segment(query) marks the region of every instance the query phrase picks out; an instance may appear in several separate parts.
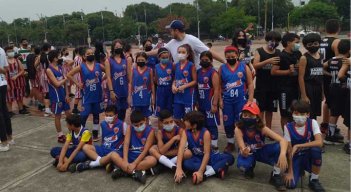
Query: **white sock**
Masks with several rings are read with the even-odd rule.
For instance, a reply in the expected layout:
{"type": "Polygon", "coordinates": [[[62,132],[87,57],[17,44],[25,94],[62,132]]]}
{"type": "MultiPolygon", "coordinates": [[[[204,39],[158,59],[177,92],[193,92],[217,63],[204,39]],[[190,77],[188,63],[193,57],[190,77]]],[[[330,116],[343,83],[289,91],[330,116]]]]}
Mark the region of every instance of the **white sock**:
{"type": "Polygon", "coordinates": [[[273,177],[275,175],[279,175],[280,173],[280,168],[275,166],[273,168],[273,177]]]}
{"type": "Polygon", "coordinates": [[[169,168],[171,168],[175,166],[176,166],[171,160],[166,157],[167,156],[162,155],[159,160],[159,162],[169,168]]]}
{"type": "Polygon", "coordinates": [[[99,156],[98,156],[95,161],[91,161],[89,165],[91,168],[97,167],[100,166],[100,161],[101,157],[99,156]]]}
{"type": "Polygon", "coordinates": [[[234,138],[227,138],[227,142],[233,144],[234,144],[234,138]]]}
{"type": "Polygon", "coordinates": [[[206,177],[209,177],[216,174],[215,171],[212,166],[208,166],[207,164],[206,169],[206,170],[204,174],[206,177]]]}
{"type": "Polygon", "coordinates": [[[93,124],[93,130],[97,130],[98,132],[99,128],[99,124],[93,124]]]}
{"type": "Polygon", "coordinates": [[[57,133],[58,137],[62,136],[63,135],[64,135],[62,131],[57,133]]]}
{"type": "Polygon", "coordinates": [[[313,173],[311,173],[310,181],[311,180],[320,178],[318,177],[320,176],[313,173]]]}
{"type": "Polygon", "coordinates": [[[336,124],[333,124],[329,123],[329,126],[330,136],[333,136],[335,132],[336,124]]]}
{"type": "Polygon", "coordinates": [[[176,156],[172,158],[171,161],[172,163],[176,164],[177,162],[177,156],[176,156]]]}
{"type": "Polygon", "coordinates": [[[51,113],[51,112],[50,108],[45,108],[45,113],[51,113]]]}
{"type": "Polygon", "coordinates": [[[215,147],[218,147],[218,140],[211,140],[211,145],[215,147]]]}

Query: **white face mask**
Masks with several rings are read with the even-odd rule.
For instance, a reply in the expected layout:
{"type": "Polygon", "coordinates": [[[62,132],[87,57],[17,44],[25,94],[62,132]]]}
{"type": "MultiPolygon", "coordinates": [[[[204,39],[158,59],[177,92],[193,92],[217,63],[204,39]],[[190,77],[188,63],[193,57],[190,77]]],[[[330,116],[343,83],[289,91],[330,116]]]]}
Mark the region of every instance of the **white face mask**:
{"type": "Polygon", "coordinates": [[[186,54],[180,54],[182,53],[178,54],[178,59],[181,61],[188,59],[187,58],[186,54]]]}
{"type": "Polygon", "coordinates": [[[304,125],[306,123],[307,119],[307,117],[305,116],[293,115],[293,118],[296,124],[300,126],[304,125]]]}
{"type": "Polygon", "coordinates": [[[172,131],[175,125],[173,122],[172,124],[165,125],[164,124],[163,129],[168,132],[172,131]]]}
{"type": "Polygon", "coordinates": [[[144,124],[143,124],[138,127],[134,126],[135,131],[137,132],[141,132],[145,130],[146,125],[144,124]]]}
{"type": "Polygon", "coordinates": [[[109,124],[112,124],[114,119],[114,117],[105,117],[105,121],[109,124]]]}
{"type": "Polygon", "coordinates": [[[13,58],[15,56],[15,52],[8,52],[7,55],[9,58],[13,58]]]}

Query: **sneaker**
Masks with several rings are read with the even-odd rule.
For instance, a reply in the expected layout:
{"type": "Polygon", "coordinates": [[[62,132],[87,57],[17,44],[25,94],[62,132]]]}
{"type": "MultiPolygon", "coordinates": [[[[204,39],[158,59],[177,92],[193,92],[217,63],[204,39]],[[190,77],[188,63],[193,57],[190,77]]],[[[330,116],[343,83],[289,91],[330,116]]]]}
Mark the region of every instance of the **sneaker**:
{"type": "Polygon", "coordinates": [[[286,187],[282,178],[281,175],[273,175],[273,172],[271,172],[270,183],[271,184],[279,191],[286,191],[286,187]]]}
{"type": "Polygon", "coordinates": [[[140,183],[145,184],[146,182],[146,176],[145,171],[134,171],[132,175],[133,179],[140,182],[140,183]]]}
{"type": "Polygon", "coordinates": [[[75,98],[75,94],[71,93],[70,92],[69,97],[73,98],[74,96],[75,98]]]}
{"type": "Polygon", "coordinates": [[[349,143],[345,143],[344,147],[343,145],[343,150],[344,150],[346,154],[350,154],[350,144],[349,143]]]}
{"type": "Polygon", "coordinates": [[[19,110],[19,114],[25,115],[31,113],[25,109],[27,108],[23,108],[22,110],[19,110]]]}
{"type": "Polygon", "coordinates": [[[108,163],[105,167],[105,169],[107,173],[111,173],[114,169],[115,168],[113,164],[112,163],[108,163]]]}
{"type": "Polygon", "coordinates": [[[68,172],[69,170],[72,174],[73,173],[77,171],[76,166],[77,168],[77,164],[75,163],[71,163],[68,168],[68,172]]]}
{"type": "Polygon", "coordinates": [[[54,167],[58,167],[57,166],[59,162],[59,156],[55,157],[55,158],[52,164],[54,167]]]}
{"type": "Polygon", "coordinates": [[[159,174],[164,170],[164,166],[162,164],[158,163],[157,165],[149,169],[149,171],[147,171],[147,173],[154,176],[154,175],[158,175],[159,174]]]}
{"type": "Polygon", "coordinates": [[[60,135],[62,136],[59,136],[57,140],[59,144],[60,143],[65,143],[66,141],[66,136],[64,135],[60,135]]]}
{"type": "Polygon", "coordinates": [[[225,152],[229,153],[234,152],[235,148],[235,144],[233,143],[227,143],[227,145],[224,150],[224,152],[225,152]]]}
{"type": "Polygon", "coordinates": [[[9,151],[10,147],[9,148],[9,144],[3,145],[4,144],[0,144],[0,152],[4,152],[9,151]]]}
{"type": "Polygon", "coordinates": [[[224,179],[225,175],[228,171],[229,166],[226,164],[226,166],[222,169],[219,170],[218,174],[217,174],[220,179],[224,179]]]}
{"type": "Polygon", "coordinates": [[[15,145],[16,144],[14,140],[15,139],[11,139],[8,143],[10,145],[15,145]]]}
{"type": "Polygon", "coordinates": [[[45,108],[45,106],[41,104],[38,104],[38,109],[39,111],[43,111],[45,108]]]}
{"type": "Polygon", "coordinates": [[[93,130],[92,132],[93,138],[93,142],[96,142],[100,140],[98,132],[98,130],[93,130]]]}
{"type": "Polygon", "coordinates": [[[48,117],[52,115],[52,112],[44,112],[44,117],[48,117]]]}
{"type": "Polygon", "coordinates": [[[330,145],[343,143],[343,140],[340,140],[340,135],[334,134],[333,136],[329,136],[329,135],[325,137],[324,142],[323,140],[324,144],[330,145]]]}
{"type": "Polygon", "coordinates": [[[310,180],[308,185],[311,190],[315,192],[325,192],[325,191],[318,179],[314,179],[310,180]]]}
{"type": "Polygon", "coordinates": [[[119,168],[115,168],[115,170],[114,168],[111,174],[111,178],[114,180],[115,180],[126,175],[123,171],[123,170],[119,168]]]}
{"type": "Polygon", "coordinates": [[[80,114],[80,111],[76,108],[72,110],[72,114],[80,114]]]}
{"type": "Polygon", "coordinates": [[[254,178],[254,168],[252,167],[250,168],[246,170],[245,169],[244,176],[246,179],[250,179],[254,178]]]}
{"type": "Polygon", "coordinates": [[[86,161],[84,162],[78,163],[76,167],[76,169],[79,173],[80,172],[90,169],[90,162],[92,161],[86,161]]]}
{"type": "Polygon", "coordinates": [[[25,105],[23,105],[23,106],[24,109],[28,109],[29,107],[25,105]]]}

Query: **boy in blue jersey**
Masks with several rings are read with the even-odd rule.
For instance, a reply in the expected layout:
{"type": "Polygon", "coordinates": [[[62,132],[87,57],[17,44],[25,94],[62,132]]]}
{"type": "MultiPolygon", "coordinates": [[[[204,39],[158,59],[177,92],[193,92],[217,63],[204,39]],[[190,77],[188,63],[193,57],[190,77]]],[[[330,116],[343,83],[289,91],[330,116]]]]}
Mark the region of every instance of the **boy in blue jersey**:
{"type": "Polygon", "coordinates": [[[131,65],[125,57],[123,51],[123,45],[121,40],[117,39],[112,43],[111,50],[112,54],[110,58],[108,58],[105,64],[107,80],[107,84],[109,89],[109,93],[107,95],[109,104],[114,104],[117,108],[118,118],[124,122],[126,111],[128,107],[127,96],[128,98],[128,78],[131,74],[131,65]]]}
{"type": "Polygon", "coordinates": [[[206,118],[206,128],[210,131],[211,135],[211,145],[214,150],[218,150],[218,127],[220,124],[218,105],[220,93],[219,75],[212,65],[213,59],[211,52],[205,51],[200,54],[200,64],[201,68],[197,70],[198,96],[198,110],[204,114],[206,118]]]}
{"type": "Polygon", "coordinates": [[[270,176],[270,183],[275,186],[278,191],[286,190],[283,180],[281,176],[281,172],[284,172],[288,167],[286,155],[288,143],[285,139],[265,126],[261,118],[259,117],[260,111],[256,103],[251,102],[244,105],[242,110],[241,117],[240,121],[237,122],[235,130],[235,134],[236,140],[238,144],[239,149],[239,153],[237,161],[237,167],[243,171],[244,171],[246,178],[254,178],[254,170],[257,161],[273,166],[273,170],[270,176]],[[268,144],[265,143],[265,137],[269,137],[276,141],[276,143],[268,144]]]}
{"type": "Polygon", "coordinates": [[[192,178],[193,184],[198,184],[208,177],[215,175],[222,179],[223,179],[228,169],[228,167],[234,164],[234,157],[229,153],[220,153],[212,151],[211,146],[211,136],[208,130],[204,127],[205,123],[205,117],[201,112],[193,111],[186,114],[184,118],[186,129],[182,134],[179,146],[177,162],[177,167],[175,175],[175,182],[180,183],[184,176],[183,165],[186,171],[187,170],[192,172],[192,178]],[[187,143],[188,148],[192,153],[192,158],[183,161],[184,157],[184,151],[187,143]]]}
{"type": "Polygon", "coordinates": [[[48,77],[49,97],[50,97],[51,109],[55,116],[55,125],[57,133],[58,141],[60,143],[65,143],[65,136],[62,131],[61,124],[61,113],[64,111],[67,117],[70,109],[69,104],[70,100],[69,93],[71,93],[67,90],[66,81],[67,79],[63,75],[63,71],[61,66],[58,66],[59,56],[59,52],[55,50],[48,52],[48,59],[50,63],[49,67],[45,70],[48,77]]]}
{"type": "Polygon", "coordinates": [[[141,52],[136,54],[136,60],[137,66],[133,68],[129,83],[129,104],[133,110],[139,110],[143,112],[144,116],[148,118],[148,117],[152,115],[152,109],[154,105],[155,97],[155,88],[153,80],[153,70],[146,66],[147,56],[145,52],[141,52]]]}
{"type": "Polygon", "coordinates": [[[197,82],[197,76],[195,64],[193,62],[193,52],[189,44],[185,44],[178,47],[178,54],[179,62],[175,66],[175,75],[172,87],[172,91],[174,94],[174,99],[173,112],[175,119],[179,121],[183,118],[185,114],[193,110],[194,110],[195,89],[197,82]]]}
{"type": "MultiPolygon", "coordinates": [[[[183,134],[185,130],[176,125],[171,112],[165,109],[159,113],[159,128],[157,134],[156,133],[157,144],[152,147],[149,152],[153,156],[163,165],[175,171],[176,167],[177,158],[179,142],[182,134],[183,134]]],[[[192,155],[190,150],[186,149],[184,153],[184,159],[189,159],[192,155]]]]}
{"type": "Polygon", "coordinates": [[[86,156],[83,151],[81,151],[85,144],[90,144],[91,146],[92,142],[91,133],[85,128],[81,124],[80,116],[78,115],[72,114],[66,117],[67,127],[70,132],[66,134],[66,141],[63,147],[56,147],[52,148],[50,154],[55,160],[53,164],[60,172],[65,172],[68,168],[72,172],[76,171],[76,163],[82,162],[86,160],[86,156]],[[71,141],[73,145],[70,147],[71,141]]]}
{"type": "Polygon", "coordinates": [[[153,167],[157,164],[157,160],[152,156],[148,155],[148,151],[152,146],[154,142],[155,135],[154,131],[151,127],[147,125],[147,119],[140,110],[134,110],[131,114],[130,118],[132,126],[128,126],[126,133],[122,151],[112,153],[111,156],[112,161],[118,168],[114,169],[112,173],[112,178],[116,179],[127,174],[131,176],[136,180],[144,184],[146,183],[146,178],[145,171],[153,167]]]}
{"type": "Polygon", "coordinates": [[[220,106],[223,110],[223,119],[225,131],[227,139],[227,145],[224,151],[230,152],[234,152],[234,131],[235,123],[239,120],[241,111],[243,107],[247,101],[252,102],[253,98],[254,87],[250,68],[244,62],[240,62],[238,58],[239,57],[237,48],[232,46],[225,47],[225,56],[227,60],[227,64],[222,64],[219,69],[219,76],[221,88],[222,96],[220,100],[220,106]],[[246,98],[247,88],[249,98],[246,98]]]}
{"type": "Polygon", "coordinates": [[[68,73],[67,77],[79,87],[83,91],[82,110],[80,114],[81,116],[81,123],[84,127],[89,115],[93,113],[93,138],[94,142],[99,140],[98,134],[99,126],[99,115],[103,109],[102,86],[102,74],[105,70],[103,66],[99,63],[95,63],[95,57],[94,52],[91,48],[87,48],[84,53],[83,60],[84,58],[84,63],[74,69],[68,73]],[[72,77],[77,73],[80,73],[82,81],[82,83],[76,82],[78,81],[72,77]]]}
{"type": "Polygon", "coordinates": [[[111,151],[117,151],[122,150],[124,139],[124,135],[127,128],[127,124],[122,121],[118,119],[117,110],[114,105],[108,105],[105,110],[105,121],[101,122],[101,126],[102,138],[101,145],[85,145],[83,148],[84,153],[93,161],[85,161],[87,162],[77,164],[77,171],[81,172],[88,169],[107,165],[111,160],[111,151]]]}
{"type": "Polygon", "coordinates": [[[160,62],[160,63],[155,66],[155,81],[157,86],[156,93],[156,104],[155,115],[159,117],[159,112],[165,109],[172,111],[173,101],[172,84],[174,76],[174,66],[172,62],[169,60],[170,56],[169,51],[165,48],[161,48],[158,50],[158,54],[160,62]]]}
{"type": "Polygon", "coordinates": [[[322,163],[322,153],[321,148],[323,144],[321,132],[317,121],[313,119],[309,118],[310,106],[306,101],[300,100],[293,103],[292,108],[294,122],[291,122],[286,125],[284,129],[284,135],[285,139],[289,142],[289,167],[288,172],[285,178],[286,183],[287,187],[292,188],[296,187],[300,177],[303,175],[304,171],[308,171],[311,174],[309,178],[309,186],[312,191],[321,192],[325,191],[319,181],[319,175],[322,163]]]}

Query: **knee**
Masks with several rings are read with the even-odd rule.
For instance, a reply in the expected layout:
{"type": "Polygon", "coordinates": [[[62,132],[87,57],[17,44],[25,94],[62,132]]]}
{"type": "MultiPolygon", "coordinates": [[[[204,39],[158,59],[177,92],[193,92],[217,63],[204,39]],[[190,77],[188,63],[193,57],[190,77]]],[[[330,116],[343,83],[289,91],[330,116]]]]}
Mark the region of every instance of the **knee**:
{"type": "Polygon", "coordinates": [[[190,159],[192,156],[192,152],[188,149],[187,148],[184,152],[183,158],[186,159],[190,159]]]}
{"type": "Polygon", "coordinates": [[[156,145],[152,146],[149,150],[149,153],[154,156],[158,153],[159,153],[158,149],[156,145]]]}
{"type": "Polygon", "coordinates": [[[225,155],[225,156],[227,160],[227,164],[229,165],[233,165],[235,161],[235,160],[234,156],[228,153],[226,154],[225,155]]]}
{"type": "Polygon", "coordinates": [[[311,151],[312,164],[315,166],[320,167],[322,164],[322,153],[321,148],[315,147],[314,147],[310,149],[311,151]]]}
{"type": "Polygon", "coordinates": [[[55,157],[59,156],[61,149],[61,147],[55,147],[51,149],[50,154],[53,158],[57,158],[55,157]]]}

